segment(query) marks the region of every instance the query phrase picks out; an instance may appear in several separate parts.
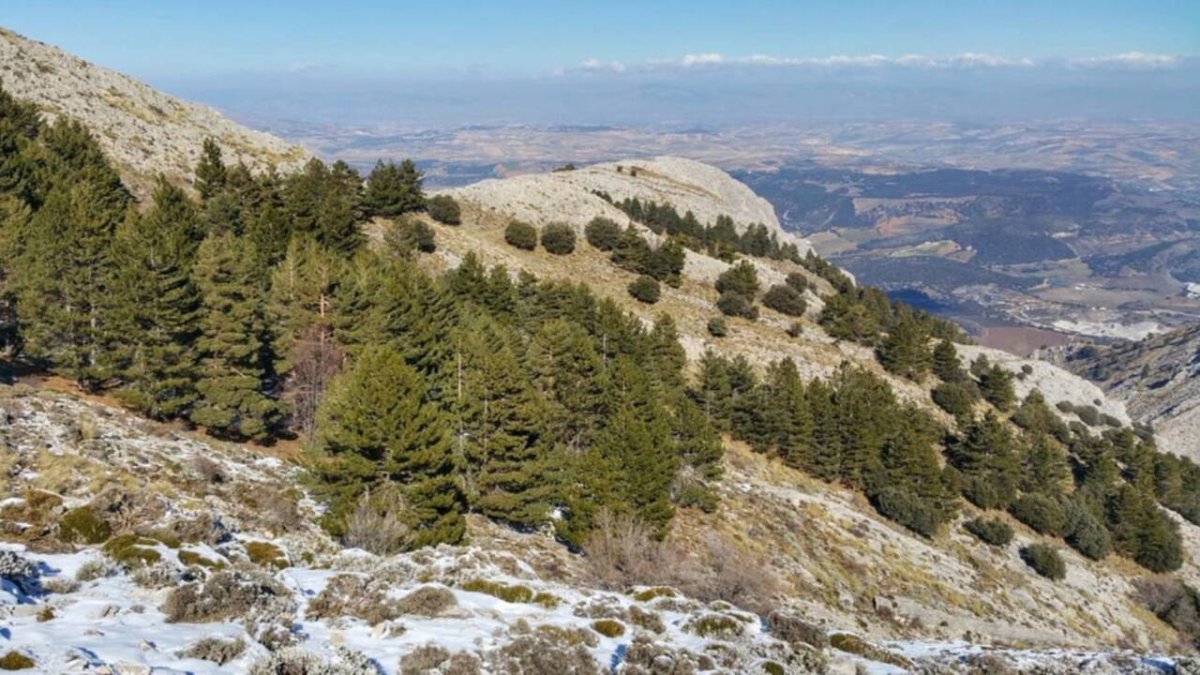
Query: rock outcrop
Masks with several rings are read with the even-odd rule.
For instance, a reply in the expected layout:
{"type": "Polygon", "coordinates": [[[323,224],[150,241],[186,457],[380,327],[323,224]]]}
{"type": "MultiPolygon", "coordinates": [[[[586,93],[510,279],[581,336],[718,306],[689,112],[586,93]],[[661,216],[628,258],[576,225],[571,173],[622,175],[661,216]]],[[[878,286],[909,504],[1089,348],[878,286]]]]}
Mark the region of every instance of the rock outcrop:
{"type": "Polygon", "coordinates": [[[312,155],[304,148],[233,122],[209,107],[176,99],[130,77],[85,61],[60,49],[0,28],[0,84],[16,98],[37,104],[50,119],[64,114],[85,124],[121,172],[125,181],[135,193],[145,194],[158,172],[182,184],[190,180],[205,137],[220,141],[228,163],[244,162],[254,171],[274,166],[282,171],[299,166],[312,155]]]}
{"type": "Polygon", "coordinates": [[[1060,360],[1070,370],[1099,384],[1107,393],[1109,397],[1123,402],[1133,420],[1153,427],[1159,449],[1200,461],[1200,325],[1181,328],[1165,334],[1152,336],[1137,342],[1125,342],[1106,347],[1084,347],[1067,352],[1060,360]]]}

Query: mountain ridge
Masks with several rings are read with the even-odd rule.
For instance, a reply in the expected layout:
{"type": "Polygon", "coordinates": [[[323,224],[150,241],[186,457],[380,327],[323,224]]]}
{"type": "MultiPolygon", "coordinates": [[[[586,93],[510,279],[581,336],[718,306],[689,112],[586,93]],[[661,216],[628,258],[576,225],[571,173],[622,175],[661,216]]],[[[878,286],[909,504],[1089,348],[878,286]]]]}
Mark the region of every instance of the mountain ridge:
{"type": "Polygon", "coordinates": [[[80,59],[54,46],[32,40],[0,26],[0,83],[16,98],[36,104],[50,120],[62,114],[85,123],[115,164],[133,193],[146,197],[157,174],[162,173],[179,185],[190,185],[191,173],[201,154],[203,141],[210,137],[222,143],[233,163],[244,162],[255,172],[273,168],[290,172],[313,155],[303,147],[233,122],[210,107],[171,97],[138,80],[80,59]]]}

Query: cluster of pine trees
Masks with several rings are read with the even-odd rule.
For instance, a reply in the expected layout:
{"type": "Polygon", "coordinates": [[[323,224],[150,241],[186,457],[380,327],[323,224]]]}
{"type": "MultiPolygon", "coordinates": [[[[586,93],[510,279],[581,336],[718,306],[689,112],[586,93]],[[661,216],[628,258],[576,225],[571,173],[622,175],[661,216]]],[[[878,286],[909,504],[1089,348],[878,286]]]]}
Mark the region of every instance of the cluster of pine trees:
{"type": "Polygon", "coordinates": [[[732,261],[740,254],[749,256],[791,261],[800,263],[802,259],[796,244],[789,242],[781,244],[776,234],[761,223],[750,224],[739,234],[731,216],[719,215],[714,223],[701,223],[691,211],[681,214],[670,204],[651,201],[643,202],[637,198],[627,198],[618,202],[605,192],[594,192],[599,196],[623,211],[630,219],[643,225],[657,234],[664,234],[689,249],[704,253],[723,260],[732,261]]]}
{"type": "Polygon", "coordinates": [[[401,216],[425,206],[420,173],[411,163],[378,165],[365,181],[343,162],[328,166],[316,160],[286,179],[226,165],[216,144],[208,142],[195,172],[198,199],[160,179],[148,204],[136,204],[85,129],[67,120],[45,126],[33,109],[0,92],[0,252],[5,348],[10,356],[63,375],[88,390],[110,392],[149,417],[185,420],[219,437],[263,442],[298,435],[310,444],[315,491],[330,501],[326,526],[339,533],[362,496],[380,485],[399,485],[401,497],[390,509],[403,516],[415,546],[460,540],[468,510],[528,528],[553,524],[568,541],[581,541],[599,508],[629,514],[664,533],[678,505],[713,507],[712,481],[720,472],[721,440],[684,389],[685,358],[673,322],[665,316],[650,328],[585,287],[512,276],[502,266],[486,270],[471,255],[453,272],[431,277],[405,252],[368,250],[360,226],[370,215],[401,216]]]}
{"type": "Polygon", "coordinates": [[[787,358],[772,364],[760,379],[744,358],[728,359],[708,352],[703,358],[693,396],[716,426],[751,444],[756,450],[777,456],[785,463],[828,481],[838,482],[867,494],[881,513],[929,537],[956,513],[957,487],[951,475],[941,467],[938,448],[945,432],[929,415],[913,405],[899,402],[887,382],[863,369],[844,366],[828,381],[817,379],[804,383],[794,362],[787,358]]]}

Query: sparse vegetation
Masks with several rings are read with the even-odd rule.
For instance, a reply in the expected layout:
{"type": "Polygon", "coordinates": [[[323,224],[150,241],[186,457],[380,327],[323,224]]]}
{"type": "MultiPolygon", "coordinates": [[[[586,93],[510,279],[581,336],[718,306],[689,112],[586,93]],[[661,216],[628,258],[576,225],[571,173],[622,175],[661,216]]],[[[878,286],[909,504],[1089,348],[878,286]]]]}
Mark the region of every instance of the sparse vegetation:
{"type": "Polygon", "coordinates": [[[1060,580],[1066,577],[1066,569],[1065,564],[1057,550],[1052,545],[1041,543],[1036,543],[1020,548],[1020,555],[1023,561],[1038,574],[1052,580],[1060,580]]]}
{"type": "Polygon", "coordinates": [[[180,657],[199,659],[209,661],[220,665],[224,665],[239,657],[246,649],[246,644],[241,638],[227,639],[212,637],[205,637],[194,643],[180,653],[180,657]]]}
{"type": "Polygon", "coordinates": [[[506,227],[504,235],[506,242],[510,245],[519,249],[530,251],[534,250],[537,246],[538,236],[537,229],[533,226],[520,221],[513,221],[506,227]]]}
{"type": "Polygon", "coordinates": [[[66,542],[93,545],[103,543],[112,535],[111,525],[98,517],[89,506],[81,506],[68,511],[60,518],[58,526],[60,539],[66,542]]]}
{"type": "Polygon", "coordinates": [[[619,637],[625,633],[625,626],[619,621],[611,619],[601,619],[591,623],[591,628],[600,634],[606,637],[611,638],[619,637]]]}
{"type": "Polygon", "coordinates": [[[597,217],[591,220],[585,228],[585,236],[589,244],[600,251],[611,251],[616,248],[621,236],[621,227],[609,218],[597,217]]]}
{"type": "Polygon", "coordinates": [[[34,668],[37,664],[32,658],[21,652],[14,650],[10,650],[0,658],[0,670],[11,671],[25,670],[34,668]]]}
{"type": "Polygon", "coordinates": [[[576,242],[576,234],[574,228],[565,223],[553,222],[543,227],[540,238],[542,247],[548,252],[558,255],[568,255],[574,251],[576,242]]]}
{"type": "Polygon", "coordinates": [[[659,301],[661,292],[659,284],[655,279],[646,275],[642,275],[629,284],[628,289],[629,294],[637,300],[646,304],[653,304],[659,301]]]}
{"type": "Polygon", "coordinates": [[[459,204],[450,195],[435,195],[427,200],[427,210],[430,217],[434,220],[440,223],[450,225],[459,225],[461,222],[461,212],[459,204]]]}
{"type": "Polygon", "coordinates": [[[979,517],[968,521],[964,525],[965,529],[982,541],[992,546],[1003,547],[1012,542],[1014,532],[1008,524],[998,520],[979,517]]]}
{"type": "Polygon", "coordinates": [[[396,606],[398,612],[402,615],[410,615],[431,617],[438,616],[458,604],[453,592],[448,589],[438,586],[423,586],[411,592],[399,600],[396,606]]]}

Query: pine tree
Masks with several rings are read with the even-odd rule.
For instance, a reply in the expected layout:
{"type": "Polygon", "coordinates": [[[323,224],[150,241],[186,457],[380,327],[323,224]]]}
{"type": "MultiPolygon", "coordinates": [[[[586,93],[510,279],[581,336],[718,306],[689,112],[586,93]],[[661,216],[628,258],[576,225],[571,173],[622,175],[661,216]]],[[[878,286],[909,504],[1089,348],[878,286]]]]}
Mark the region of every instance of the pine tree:
{"type": "Polygon", "coordinates": [[[947,383],[964,381],[967,377],[965,372],[961,365],[957,350],[951,341],[942,338],[935,346],[932,353],[932,370],[935,376],[947,383]]]}
{"type": "Polygon", "coordinates": [[[1013,378],[1010,373],[998,365],[993,365],[980,375],[980,389],[985,399],[998,409],[1004,411],[1010,410],[1016,402],[1016,395],[1013,388],[1013,378]]]}
{"type": "Polygon", "coordinates": [[[481,317],[461,327],[454,337],[455,353],[449,363],[453,368],[450,405],[456,424],[456,443],[461,449],[468,476],[468,493],[479,510],[490,517],[525,526],[532,526],[547,522],[550,511],[559,500],[558,480],[559,464],[558,451],[546,436],[547,410],[543,401],[527,380],[514,352],[514,336],[493,320],[481,317]]]}
{"type": "Polygon", "coordinates": [[[806,468],[809,464],[809,452],[811,448],[813,428],[811,413],[804,386],[794,361],[790,359],[782,359],[769,367],[766,380],[771,383],[772,396],[766,400],[766,422],[772,445],[788,465],[798,468],[806,468]]]}
{"type": "MultiPolygon", "coordinates": [[[[117,226],[123,219],[129,199],[114,172],[105,165],[81,165],[62,173],[40,209],[32,216],[14,277],[23,338],[27,353],[82,387],[92,391],[109,382],[114,373],[109,346],[123,338],[114,332],[107,309],[113,299],[111,291],[116,269],[111,243],[117,226]]],[[[83,153],[74,145],[92,142],[86,133],[71,127],[62,132],[65,136],[82,133],[82,139],[73,137],[69,144],[72,153],[83,153]]]]}
{"type": "Polygon", "coordinates": [[[928,335],[920,324],[912,317],[911,313],[905,313],[876,348],[878,360],[888,371],[912,380],[918,380],[931,366],[931,355],[927,345],[928,335]]]}
{"type": "Polygon", "coordinates": [[[812,442],[808,453],[806,469],[822,480],[829,481],[837,480],[841,472],[842,442],[833,388],[823,380],[818,379],[811,382],[807,388],[806,395],[813,423],[812,442]]]}
{"type": "Polygon", "coordinates": [[[207,201],[217,194],[225,187],[227,174],[227,170],[222,158],[222,150],[213,138],[206,138],[203,143],[201,157],[196,167],[194,185],[202,200],[207,201]]]}
{"type": "Polygon", "coordinates": [[[877,320],[865,306],[855,302],[842,293],[828,298],[820,317],[820,324],[824,327],[831,337],[853,341],[865,344],[873,344],[879,331],[879,324],[877,320]]]}
{"type": "Polygon", "coordinates": [[[401,164],[379,161],[369,175],[366,182],[365,202],[372,215],[392,217],[424,208],[425,198],[422,187],[423,174],[410,159],[405,159],[401,164]]]}
{"type": "Polygon", "coordinates": [[[526,355],[526,369],[536,390],[549,402],[547,421],[550,435],[558,439],[570,449],[579,450],[586,446],[602,423],[605,410],[604,396],[600,380],[603,365],[590,337],[581,326],[563,319],[554,319],[541,324],[534,334],[526,355]]]}
{"type": "Polygon", "coordinates": [[[117,267],[112,296],[112,321],[115,329],[123,338],[114,342],[111,352],[118,361],[116,374],[122,382],[119,396],[133,407],[154,418],[163,419],[183,414],[196,399],[195,382],[197,378],[196,327],[200,298],[190,275],[200,237],[198,213],[186,195],[160,178],[153,198],[155,207],[143,217],[132,216],[119,228],[114,248],[117,267]]]}
{"type": "Polygon", "coordinates": [[[371,485],[390,480],[401,484],[408,502],[402,512],[414,534],[413,547],[460,542],[465,534],[465,499],[457,476],[460,466],[453,451],[449,423],[437,406],[428,402],[421,376],[405,363],[403,356],[385,348],[372,348],[363,352],[350,371],[337,379],[320,409],[318,427],[319,448],[330,458],[316,463],[316,471],[334,500],[332,524],[335,532],[360,493],[371,485]]]}
{"type": "Polygon", "coordinates": [[[964,481],[964,494],[973,502],[982,508],[1007,508],[1015,497],[1020,475],[1016,448],[1017,442],[1002,421],[990,412],[982,419],[971,422],[961,437],[957,439],[947,448],[949,457],[954,466],[962,472],[964,481]]]}
{"type": "Polygon", "coordinates": [[[334,341],[334,326],[337,315],[335,301],[338,285],[345,268],[343,261],[309,237],[297,237],[289,244],[286,256],[273,274],[268,301],[268,316],[273,328],[274,371],[282,383],[282,399],[287,402],[290,413],[289,428],[310,437],[314,430],[317,407],[333,376],[340,371],[344,358],[343,350],[334,341]]]}
{"type": "Polygon", "coordinates": [[[624,406],[615,413],[586,454],[575,472],[579,485],[570,505],[572,531],[578,533],[588,530],[595,513],[602,509],[631,516],[663,535],[673,515],[670,499],[670,488],[675,478],[678,460],[672,451],[670,426],[662,411],[638,412],[631,406],[624,406]]]}
{"type": "Polygon", "coordinates": [[[209,432],[222,437],[266,440],[276,431],[282,415],[280,405],[273,397],[271,338],[266,321],[265,284],[260,271],[254,268],[254,254],[245,240],[226,234],[206,239],[199,248],[194,269],[195,282],[201,293],[202,302],[199,319],[200,335],[196,343],[201,355],[202,374],[197,386],[199,398],[191,413],[191,421],[208,428],[209,432]]]}

